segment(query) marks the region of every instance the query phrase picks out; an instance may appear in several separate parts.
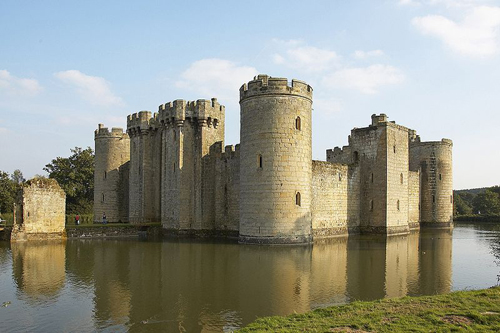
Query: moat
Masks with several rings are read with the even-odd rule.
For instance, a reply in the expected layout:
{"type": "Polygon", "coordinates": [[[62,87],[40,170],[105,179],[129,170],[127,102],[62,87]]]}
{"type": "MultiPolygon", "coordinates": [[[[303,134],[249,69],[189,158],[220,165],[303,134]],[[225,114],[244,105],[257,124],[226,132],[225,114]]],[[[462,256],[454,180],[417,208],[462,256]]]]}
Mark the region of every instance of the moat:
{"type": "Polygon", "coordinates": [[[35,243],[0,243],[0,331],[127,331],[210,332],[231,331],[247,324],[260,316],[279,315],[304,312],[316,308],[358,300],[367,300],[408,295],[427,295],[463,289],[487,288],[496,284],[500,268],[495,262],[500,242],[500,224],[457,224],[453,232],[436,230],[389,238],[356,236],[335,239],[306,246],[255,246],[227,243],[166,240],[116,239],[69,240],[65,242],[35,243]]]}

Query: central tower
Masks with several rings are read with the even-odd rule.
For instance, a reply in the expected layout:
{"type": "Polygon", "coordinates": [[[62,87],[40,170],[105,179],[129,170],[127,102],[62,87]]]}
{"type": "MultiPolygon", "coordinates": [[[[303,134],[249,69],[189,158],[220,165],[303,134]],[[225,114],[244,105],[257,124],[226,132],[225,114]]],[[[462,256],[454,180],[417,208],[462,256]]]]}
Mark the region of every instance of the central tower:
{"type": "Polygon", "coordinates": [[[240,232],[239,241],[243,243],[307,243],[311,241],[311,206],[312,158],[312,132],[311,128],[312,104],[312,88],[304,82],[293,79],[290,84],[286,78],[275,78],[264,75],[260,75],[240,88],[241,125],[240,168],[240,232]]]}

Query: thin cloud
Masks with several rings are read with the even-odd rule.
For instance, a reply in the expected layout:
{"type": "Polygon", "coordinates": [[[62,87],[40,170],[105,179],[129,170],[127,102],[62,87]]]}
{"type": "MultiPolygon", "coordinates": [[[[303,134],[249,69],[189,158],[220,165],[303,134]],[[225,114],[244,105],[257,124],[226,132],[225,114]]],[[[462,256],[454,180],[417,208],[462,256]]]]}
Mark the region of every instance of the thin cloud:
{"type": "Polygon", "coordinates": [[[376,94],[379,88],[383,86],[398,84],[404,81],[404,75],[400,70],[392,66],[379,64],[361,68],[348,68],[337,71],[325,77],[323,81],[324,85],[330,86],[338,88],[354,89],[366,94],[376,94]]]}
{"type": "Polygon", "coordinates": [[[382,50],[376,49],[378,50],[364,51],[358,50],[354,52],[353,56],[357,59],[364,59],[372,57],[376,57],[384,55],[384,53],[382,50]]]}
{"type": "Polygon", "coordinates": [[[37,80],[33,79],[23,78],[19,78],[10,74],[7,70],[0,70],[0,91],[3,91],[10,95],[34,96],[41,92],[42,88],[37,80]]]}
{"type": "Polygon", "coordinates": [[[474,57],[483,57],[492,56],[498,53],[499,47],[500,7],[493,7],[481,6],[473,9],[467,14],[462,22],[456,22],[443,16],[437,15],[430,15],[422,17],[417,17],[412,20],[412,23],[421,33],[435,37],[440,40],[452,50],[461,54],[474,57]]]}
{"type": "Polygon", "coordinates": [[[275,64],[284,65],[290,68],[301,71],[311,73],[324,71],[336,67],[339,61],[339,57],[335,51],[305,45],[301,42],[296,40],[288,41],[273,40],[279,47],[284,49],[272,55],[272,59],[275,64]]]}
{"type": "Polygon", "coordinates": [[[107,106],[123,106],[124,104],[123,100],[111,92],[110,83],[101,77],[87,75],[77,70],[68,70],[55,73],[54,76],[64,83],[69,85],[74,88],[75,88],[80,97],[94,105],[107,106]]]}
{"type": "Polygon", "coordinates": [[[180,79],[176,81],[175,85],[179,88],[192,90],[208,98],[214,97],[225,98],[237,97],[237,91],[243,83],[252,79],[258,72],[254,67],[237,65],[237,63],[223,59],[212,58],[210,59],[204,59],[193,62],[180,76],[180,79]]]}

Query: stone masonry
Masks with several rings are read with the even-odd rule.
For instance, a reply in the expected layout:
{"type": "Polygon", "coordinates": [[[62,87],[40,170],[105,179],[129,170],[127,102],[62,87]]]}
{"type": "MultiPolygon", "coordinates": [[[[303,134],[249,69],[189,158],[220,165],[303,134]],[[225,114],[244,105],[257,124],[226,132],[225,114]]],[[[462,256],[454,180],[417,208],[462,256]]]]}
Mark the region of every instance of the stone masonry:
{"type": "Polygon", "coordinates": [[[352,129],[348,145],[327,151],[327,161],[312,161],[312,88],[305,82],[259,75],[240,88],[241,124],[241,145],[224,146],[224,125],[225,109],[216,99],[191,101],[178,100],[160,105],[158,113],[143,111],[127,116],[127,132],[115,128],[110,132],[101,124],[96,132],[95,215],[98,220],[105,209],[109,222],[129,221],[133,223],[161,222],[165,235],[237,236],[241,243],[308,243],[314,239],[356,233],[402,234],[424,226],[452,228],[452,141],[447,139],[435,142],[421,142],[415,131],[389,120],[385,114],[373,115],[370,126],[352,129]]]}
{"type": "Polygon", "coordinates": [[[43,178],[37,178],[27,181],[19,194],[14,213],[14,223],[11,235],[11,241],[41,240],[50,239],[58,239],[65,238],[65,213],[66,195],[55,180],[43,178]]]}

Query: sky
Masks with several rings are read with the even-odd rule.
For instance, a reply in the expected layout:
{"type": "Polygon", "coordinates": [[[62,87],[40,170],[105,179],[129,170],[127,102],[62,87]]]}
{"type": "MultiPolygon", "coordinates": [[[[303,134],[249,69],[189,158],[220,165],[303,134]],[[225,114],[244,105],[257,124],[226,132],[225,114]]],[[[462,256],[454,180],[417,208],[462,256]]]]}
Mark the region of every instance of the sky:
{"type": "Polygon", "coordinates": [[[19,168],[26,178],[45,173],[42,168],[57,156],[68,157],[74,147],[94,147],[93,136],[99,122],[109,127],[126,127],[126,115],[143,110],[157,111],[159,105],[177,99],[191,100],[217,98],[226,108],[226,144],[237,144],[239,140],[239,87],[258,74],[299,79],[308,82],[314,89],[313,118],[313,159],[326,160],[326,149],[346,145],[351,128],[369,126],[372,114],[386,113],[389,119],[417,131],[423,142],[448,138],[453,140],[454,189],[500,185],[500,0],[460,0],[298,1],[288,0],[258,1],[101,1],[1,0],[0,5],[0,170],[11,173],[19,168]]]}

